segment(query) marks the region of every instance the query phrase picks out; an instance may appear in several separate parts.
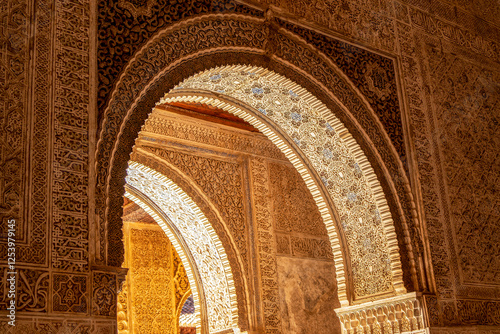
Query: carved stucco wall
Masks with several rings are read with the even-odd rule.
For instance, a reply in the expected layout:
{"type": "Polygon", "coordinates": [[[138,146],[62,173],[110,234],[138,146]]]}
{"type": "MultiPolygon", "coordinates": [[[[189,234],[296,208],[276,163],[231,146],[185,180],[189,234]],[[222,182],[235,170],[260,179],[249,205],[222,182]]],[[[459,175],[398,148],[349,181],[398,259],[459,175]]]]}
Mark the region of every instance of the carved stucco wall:
{"type": "MultiPolygon", "coordinates": [[[[249,316],[254,312],[263,317],[255,303],[259,303],[258,295],[249,298],[256,279],[256,260],[244,264],[239,253],[255,253],[255,249],[251,247],[256,242],[247,237],[244,243],[237,243],[241,238],[252,234],[252,218],[244,204],[249,201],[246,189],[248,178],[244,161],[247,155],[258,155],[281,160],[285,159],[280,151],[264,137],[213,126],[201,126],[199,122],[188,120],[179,121],[179,116],[155,110],[148,119],[140,134],[132,159],[141,162],[174,179],[193,199],[202,210],[216,230],[228,254],[237,293],[239,314],[239,328],[245,330],[250,326],[264,326],[255,323],[249,316]],[[226,214],[229,212],[240,212],[238,216],[226,214]],[[228,168],[232,174],[219,173],[222,169],[227,172],[228,168]],[[220,179],[217,185],[209,181],[214,179],[220,179]],[[227,198],[226,193],[233,194],[233,198],[227,198]]],[[[268,306],[273,312],[277,313],[276,302],[268,306]]],[[[270,329],[271,324],[266,321],[266,327],[270,329]]],[[[260,289],[258,284],[254,289],[260,289]]],[[[277,289],[274,284],[271,289],[277,289]]]]}
{"type": "Polygon", "coordinates": [[[270,187],[270,199],[272,206],[274,228],[277,234],[276,238],[277,242],[277,254],[284,255],[302,257],[311,257],[328,260],[333,260],[333,256],[330,245],[326,228],[312,196],[298,173],[289,166],[272,162],[268,167],[270,187]]]}
{"type": "Polygon", "coordinates": [[[156,170],[171,179],[185,191],[202,211],[210,222],[224,246],[231,268],[238,301],[239,325],[242,330],[248,328],[249,315],[252,311],[249,305],[247,294],[256,278],[250,263],[241,261],[240,252],[248,253],[248,239],[237,244],[237,240],[242,240],[242,236],[248,236],[249,225],[247,208],[242,211],[242,206],[248,201],[243,198],[245,167],[235,155],[222,153],[223,159],[214,159],[214,149],[221,152],[235,151],[241,154],[260,155],[268,158],[281,160],[285,159],[282,153],[270,142],[265,137],[232,131],[222,128],[210,126],[202,126],[197,122],[185,120],[181,122],[178,116],[165,113],[157,109],[148,118],[139,136],[131,159],[156,170]],[[217,173],[221,170],[231,171],[235,176],[217,173]],[[214,179],[221,180],[217,185],[209,181],[214,179]],[[225,192],[233,194],[234,198],[227,198],[225,192]],[[235,212],[239,215],[228,215],[227,212],[235,212]],[[190,149],[185,149],[188,142],[190,149]],[[200,168],[193,169],[194,165],[200,168]]]}
{"type": "Polygon", "coordinates": [[[489,245],[498,244],[498,215],[493,208],[498,207],[498,192],[492,184],[496,179],[494,170],[498,171],[497,153],[499,149],[498,130],[498,90],[499,84],[498,29],[486,22],[472,18],[470,12],[463,12],[463,4],[455,15],[447,4],[442,3],[436,17],[428,17],[426,9],[401,6],[402,14],[397,24],[401,47],[403,72],[408,91],[408,98],[411,122],[413,129],[423,203],[422,214],[426,223],[434,280],[432,284],[438,296],[428,298],[429,318],[432,326],[460,324],[498,325],[500,321],[499,314],[498,264],[499,248],[489,245]]]}
{"type": "Polygon", "coordinates": [[[172,248],[163,231],[149,231],[133,229],[130,232],[130,246],[134,248],[130,258],[129,283],[129,295],[131,299],[131,314],[133,331],[139,333],[149,332],[154,333],[177,333],[174,291],[172,273],[172,264],[173,260],[172,248]],[[158,257],[156,261],[152,260],[153,254],[158,257]]]}
{"type": "Polygon", "coordinates": [[[403,292],[401,267],[392,218],[387,203],[373,169],[356,142],[344,126],[329,109],[300,86],[273,72],[260,68],[245,66],[229,66],[209,70],[190,77],[165,96],[160,102],[188,101],[204,103],[226,110],[244,119],[259,129],[280,148],[301,174],[314,196],[329,234],[337,266],[337,277],[341,301],[344,305],[350,300],[385,293],[399,293],[403,292]],[[333,224],[332,213],[325,209],[327,201],[319,191],[318,187],[324,187],[333,204],[341,223],[333,224]],[[352,281],[346,280],[348,274],[352,275],[352,281]]]}
{"type": "Polygon", "coordinates": [[[266,64],[303,82],[327,100],[337,115],[345,120],[353,133],[363,136],[352,122],[345,110],[338,106],[338,97],[346,105],[349,112],[353,112],[366,130],[370,132],[370,140],[374,140],[379,150],[376,154],[368,143],[361,140],[362,147],[370,153],[372,163],[385,191],[395,191],[403,201],[399,202],[393,196],[389,197],[391,210],[395,215],[399,247],[405,250],[400,254],[407,269],[404,273],[405,285],[419,284],[415,271],[422,269],[416,266],[415,257],[411,250],[419,241],[415,212],[411,212],[411,197],[401,161],[396,160],[394,149],[390,145],[375,114],[363,101],[356,90],[339,71],[337,67],[324,57],[315,53],[296,36],[280,29],[278,34],[270,33],[266,21],[235,15],[226,16],[221,26],[221,15],[201,17],[178,24],[164,30],[135,57],[132,64],[128,65],[118,84],[105,114],[97,156],[97,210],[100,223],[100,236],[106,235],[106,221],[108,225],[107,243],[102,239],[99,256],[104,260],[106,256],[106,249],[103,245],[108,244],[109,263],[114,263],[120,259],[119,222],[116,218],[122,209],[118,202],[119,186],[115,183],[105,186],[110,179],[120,180],[124,172],[127,155],[132,146],[132,137],[122,134],[132,132],[138,132],[140,124],[165,90],[173,84],[178,76],[182,76],[212,64],[228,62],[233,63],[242,60],[259,63],[263,59],[260,55],[267,50],[266,45],[272,44],[272,50],[279,52],[273,59],[272,65],[266,64]],[[222,50],[223,57],[215,54],[197,53],[208,48],[207,43],[213,43],[212,33],[222,28],[227,39],[222,41],[227,49],[222,50]],[[190,46],[190,50],[184,50],[181,45],[174,47],[172,43],[180,43],[176,36],[186,28],[194,33],[187,35],[194,40],[182,44],[190,46]],[[316,86],[316,80],[326,80],[335,92],[335,96],[327,94],[316,86]],[[304,70],[312,67],[322,69],[312,78],[305,79],[303,75],[308,75],[304,70]],[[241,39],[240,29],[247,31],[254,29],[260,33],[245,34],[251,39],[241,39]],[[380,152],[388,170],[384,170],[377,158],[380,152]],[[164,53],[165,47],[183,51],[180,53],[164,53]],[[169,67],[169,60],[185,59],[181,65],[174,63],[169,67]],[[250,47],[248,51],[232,49],[235,45],[250,47]],[[388,175],[392,175],[398,183],[386,183],[388,175]],[[151,69],[149,60],[152,56],[158,60],[151,69]],[[304,57],[289,58],[293,54],[303,54],[304,57]],[[124,131],[119,131],[115,124],[122,124],[124,131]],[[108,198],[109,207],[106,211],[104,198],[108,198]],[[208,35],[194,32],[208,30],[208,35]],[[206,61],[196,61],[200,58],[208,57],[206,61]],[[141,94],[140,101],[132,103],[141,94]],[[411,221],[413,225],[409,226],[406,223],[411,221]],[[230,21],[235,24],[225,24],[230,21]],[[289,52],[282,52],[290,48],[289,52]]]}
{"type": "Polygon", "coordinates": [[[419,40],[421,49],[426,59],[419,64],[430,83],[430,93],[422,102],[428,106],[427,128],[421,127],[420,131],[426,130],[429,139],[417,143],[422,151],[427,144],[432,149],[434,161],[428,158],[422,161],[422,174],[426,181],[434,180],[435,183],[422,182],[430,243],[436,280],[435,284],[441,300],[432,314],[432,321],[437,324],[452,324],[456,323],[498,325],[500,320],[498,311],[500,307],[498,249],[499,235],[498,156],[500,145],[498,138],[498,116],[500,84],[498,66],[488,63],[479,64],[461,53],[457,55],[453,54],[454,47],[448,44],[443,50],[437,46],[435,37],[422,36],[419,40]],[[494,299],[487,302],[480,299],[494,299]]]}
{"type": "MultiPolygon", "coordinates": [[[[498,148],[494,128],[496,121],[499,51],[498,6],[495,1],[403,1],[349,1],[326,3],[319,1],[313,3],[276,1],[275,16],[304,28],[301,36],[312,44],[316,34],[335,40],[350,40],[342,46],[355,50],[338,59],[350,59],[360,53],[356,44],[396,58],[396,78],[401,77],[399,103],[406,106],[401,113],[412,193],[415,197],[421,223],[410,228],[410,237],[420,234],[430,238],[418,251],[429,273],[420,281],[438,296],[426,298],[433,325],[460,324],[498,324],[498,291],[494,265],[479,265],[488,258],[495,259],[495,247],[487,248],[491,238],[481,239],[475,231],[483,228],[494,237],[498,203],[494,179],[498,173],[496,155],[498,148]],[[449,132],[442,136],[440,128],[449,124],[454,105],[467,105],[467,96],[479,86],[488,87],[470,96],[485,96],[484,101],[469,106],[458,127],[469,124],[466,131],[477,139],[472,148],[486,147],[481,156],[467,157],[458,164],[445,148],[450,147],[459,155],[469,150],[470,142],[449,132]],[[467,223],[469,212],[483,221],[481,225],[467,223]],[[485,126],[475,128],[485,110],[493,110],[486,116],[485,126]],[[461,83],[465,79],[479,83],[472,88],[461,83]],[[464,189],[484,189],[484,194],[460,191],[464,189]],[[461,88],[442,91],[451,82],[461,88]],[[463,241],[469,235],[477,246],[463,241]],[[473,271],[469,254],[475,258],[473,271]],[[459,73],[462,65],[469,70],[459,73]],[[491,166],[490,174],[482,171],[491,166]],[[478,283],[481,276],[487,284],[478,283]],[[451,68],[440,64],[455,64],[451,68]],[[457,176],[463,170],[465,177],[457,176]],[[492,132],[488,139],[483,135],[492,132]]],[[[19,214],[18,257],[21,275],[19,293],[24,295],[19,312],[19,331],[32,332],[38,329],[50,331],[71,327],[74,332],[81,330],[112,331],[115,325],[107,320],[90,320],[91,314],[113,314],[112,305],[94,305],[81,313],[70,307],[65,311],[54,311],[69,306],[57,305],[47,296],[54,295],[53,287],[70,282],[90,306],[103,272],[115,281],[116,273],[106,268],[86,268],[88,253],[85,205],[87,194],[81,190],[88,186],[90,200],[93,195],[89,157],[93,157],[92,141],[96,134],[92,118],[97,114],[88,104],[93,95],[89,88],[89,55],[92,45],[89,27],[92,10],[87,1],[38,1],[34,3],[7,0],[1,6],[1,99],[4,112],[2,120],[2,143],[13,143],[2,147],[2,177],[2,220],[19,214]],[[57,138],[65,145],[76,137],[83,146],[74,150],[59,146],[53,150],[57,138]],[[59,232],[66,223],[84,227],[75,229],[76,239],[59,232]],[[54,221],[50,213],[57,198],[60,207],[54,209],[60,213],[54,221]],[[76,257],[75,268],[69,268],[68,253],[76,257]],[[68,179],[68,167],[79,178],[68,179]],[[53,223],[58,225],[56,235],[52,242],[53,223]],[[52,251],[57,261],[52,269],[52,251]],[[86,315],[81,318],[71,318],[76,313],[86,315]]],[[[132,14],[124,1],[100,1],[100,7],[110,3],[109,9],[101,9],[100,35],[105,29],[118,40],[140,29],[144,32],[140,40],[126,41],[121,49],[131,48],[129,54],[160,29],[171,24],[185,12],[184,7],[156,7],[146,0],[152,11],[132,14]],[[101,22],[122,22],[121,17],[128,17],[127,32],[107,28],[101,22]],[[172,16],[173,21],[156,21],[152,19],[160,10],[172,16]],[[156,23],[154,30],[146,23],[139,29],[142,19],[156,23]],[[113,16],[113,11],[123,16],[113,16]]],[[[110,87],[116,82],[119,70],[110,75],[104,73],[99,82],[110,87]]],[[[408,187],[394,171],[392,181],[398,189],[408,187]]],[[[264,12],[246,7],[238,11],[262,17],[264,12]]],[[[129,56],[109,61],[111,67],[129,60],[129,56]]],[[[328,54],[329,43],[318,43],[316,47],[328,54]]],[[[2,331],[13,331],[2,319],[2,331]]],[[[185,78],[177,74],[171,87],[185,78]]],[[[380,141],[372,140],[380,153],[380,141]]],[[[4,293],[1,297],[2,306],[7,301],[4,293]]],[[[211,4],[214,12],[223,8],[211,4]]],[[[355,118],[366,126],[360,115],[355,118]]],[[[102,39],[113,40],[107,34],[102,39]]]]}
{"type": "MultiPolygon", "coordinates": [[[[89,228],[89,205],[92,195],[89,172],[91,149],[91,117],[89,113],[91,94],[91,51],[89,47],[92,37],[90,20],[91,10],[89,1],[51,1],[7,1],[0,4],[0,107],[1,111],[0,168],[0,217],[3,233],[7,219],[16,219],[16,264],[17,270],[16,327],[9,326],[3,316],[0,322],[0,332],[5,333],[67,332],[76,333],[88,331],[114,332],[116,326],[116,293],[119,283],[120,270],[90,267],[89,228]]],[[[6,278],[6,235],[2,234],[0,255],[2,259],[0,309],[5,310],[7,301],[6,278]]]]}
{"type": "Polygon", "coordinates": [[[2,37],[2,46],[0,50],[1,59],[2,87],[1,97],[2,103],[1,108],[2,112],[1,125],[4,130],[0,142],[1,161],[0,162],[2,171],[1,178],[1,197],[2,233],[6,233],[7,227],[6,220],[8,216],[17,219],[19,223],[18,229],[19,236],[25,238],[27,221],[24,215],[24,190],[22,186],[25,182],[23,179],[26,162],[26,128],[31,120],[25,112],[28,92],[28,81],[29,69],[25,67],[28,61],[26,58],[30,33],[28,29],[28,20],[29,14],[26,3],[13,1],[5,3],[2,13],[2,29],[4,33],[2,37]],[[15,19],[9,20],[9,15],[15,15],[15,19]]]}
{"type": "Polygon", "coordinates": [[[207,219],[193,201],[177,186],[169,179],[148,167],[135,162],[130,162],[127,174],[127,185],[131,187],[128,191],[126,196],[138,204],[154,218],[162,228],[178,251],[181,258],[193,268],[189,276],[196,305],[200,305],[195,314],[198,314],[197,327],[202,326],[204,331],[214,332],[230,330],[238,325],[238,312],[232,275],[224,249],[221,243],[207,219]],[[202,324],[200,317],[200,312],[203,319],[202,324]],[[200,286],[200,290],[193,288],[200,286]]]}
{"type": "Polygon", "coordinates": [[[494,259],[499,255],[500,232],[499,171],[498,139],[500,102],[496,97],[500,92],[500,72],[487,68],[482,68],[462,58],[435,51],[436,44],[429,41],[426,47],[430,63],[439,76],[432,76],[432,92],[434,96],[437,134],[443,154],[443,163],[447,197],[451,206],[450,217],[455,223],[455,241],[459,250],[456,254],[462,283],[488,284],[500,284],[500,262],[494,259]]]}
{"type": "MultiPolygon", "coordinates": [[[[162,29],[162,27],[198,14],[217,13],[239,13],[259,18],[264,16],[264,11],[260,8],[256,8],[239,2],[227,1],[218,2],[199,0],[192,0],[172,5],[169,11],[162,10],[163,2],[158,0],[157,6],[150,6],[153,2],[133,5],[129,2],[121,0],[100,1],[99,26],[99,109],[103,111],[111,96],[111,85],[118,77],[120,71],[124,69],[132,54],[139,49],[142,43],[162,29]],[[125,23],[120,31],[109,28],[114,19],[125,23]],[[135,32],[140,29],[141,35],[135,32]]],[[[405,160],[405,151],[403,137],[402,123],[397,95],[394,64],[392,59],[363,49],[337,39],[333,39],[279,19],[276,23],[288,30],[296,33],[311,43],[316,42],[321,50],[329,55],[364,94],[375,109],[394,143],[397,149],[401,159],[405,160]]],[[[305,3],[299,3],[290,7],[299,9],[305,3]]]]}
{"type": "MultiPolygon", "coordinates": [[[[498,215],[499,199],[497,186],[499,160],[498,119],[500,55],[498,19],[499,7],[496,1],[465,2],[461,1],[384,1],[367,3],[360,1],[332,2],[318,1],[310,2],[260,1],[275,6],[275,10],[288,19],[322,30],[328,26],[332,33],[347,36],[379,50],[385,50],[400,57],[404,102],[408,108],[407,116],[411,137],[406,138],[414,160],[409,169],[414,171],[413,191],[422,198],[420,213],[424,235],[428,236],[429,289],[438,295],[427,299],[431,325],[436,326],[463,324],[499,325],[498,260],[498,215]]],[[[321,48],[320,43],[310,41],[321,48]]]]}
{"type": "Polygon", "coordinates": [[[336,295],[337,288],[335,280],[335,268],[332,251],[327,232],[316,204],[306,185],[298,173],[292,166],[268,161],[267,168],[272,219],[276,243],[277,264],[276,268],[278,278],[282,333],[301,333],[306,328],[308,332],[321,333],[333,332],[340,330],[340,325],[333,308],[339,308],[340,304],[336,295]]]}

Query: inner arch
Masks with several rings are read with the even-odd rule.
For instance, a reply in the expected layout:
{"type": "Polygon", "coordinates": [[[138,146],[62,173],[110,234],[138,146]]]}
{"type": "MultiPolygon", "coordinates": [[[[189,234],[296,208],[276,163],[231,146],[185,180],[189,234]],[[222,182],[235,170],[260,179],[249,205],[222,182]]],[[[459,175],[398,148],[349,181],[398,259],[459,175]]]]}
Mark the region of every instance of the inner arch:
{"type": "Polygon", "coordinates": [[[303,177],[317,204],[328,231],[332,245],[337,273],[338,294],[342,305],[349,305],[349,300],[383,294],[406,293],[402,280],[402,272],[394,225],[382,188],[366,156],[350,133],[328,108],[310,93],[287,78],[265,69],[247,66],[226,66],[202,72],[187,79],[166,95],[159,103],[186,102],[202,103],[225,110],[240,117],[258,129],[280,148],[303,177]],[[320,189],[328,194],[338,213],[340,221],[337,226],[320,189]],[[352,291],[348,297],[348,288],[346,264],[350,264],[352,279],[352,291]],[[346,243],[342,243],[338,233],[343,233],[346,243]],[[308,170],[307,165],[313,166],[314,171],[308,170]]]}

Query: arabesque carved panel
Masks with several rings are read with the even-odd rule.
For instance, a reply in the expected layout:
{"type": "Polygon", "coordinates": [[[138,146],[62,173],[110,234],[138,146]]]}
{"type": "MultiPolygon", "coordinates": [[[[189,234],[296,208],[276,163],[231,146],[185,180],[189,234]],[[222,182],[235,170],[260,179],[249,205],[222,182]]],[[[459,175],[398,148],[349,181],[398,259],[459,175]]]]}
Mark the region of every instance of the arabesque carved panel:
{"type": "Polygon", "coordinates": [[[437,74],[433,75],[433,97],[436,104],[436,116],[438,123],[438,137],[444,159],[445,178],[448,188],[448,194],[450,201],[451,217],[454,228],[462,279],[464,283],[500,284],[500,200],[499,195],[500,191],[500,144],[498,133],[500,133],[500,120],[497,115],[500,105],[500,73],[485,69],[448,54],[439,54],[429,48],[431,66],[437,74]]]}
{"type": "Polygon", "coordinates": [[[225,129],[203,126],[196,122],[188,122],[184,120],[181,122],[173,116],[167,117],[163,114],[158,114],[154,111],[147,119],[140,133],[140,137],[146,137],[145,140],[153,140],[147,135],[152,133],[183,140],[188,140],[193,142],[205,144],[218,147],[272,158],[282,160],[286,160],[282,152],[272,143],[267,138],[248,134],[231,132],[225,129]]]}
{"type": "Polygon", "coordinates": [[[278,23],[288,30],[299,35],[322,52],[341,69],[361,92],[374,110],[397,151],[399,156],[405,167],[407,167],[407,161],[403,130],[402,112],[398,96],[395,68],[396,64],[393,59],[369,51],[331,37],[286,21],[278,18],[278,23]]]}
{"type": "Polygon", "coordinates": [[[216,210],[208,200],[194,188],[193,183],[173,170],[173,167],[158,158],[144,155],[139,146],[131,156],[131,161],[137,162],[154,170],[157,171],[171,180],[187,194],[191,197],[194,202],[201,210],[215,231],[223,246],[227,256],[230,265],[237,297],[238,309],[238,325],[242,331],[248,328],[247,314],[248,310],[247,301],[244,296],[246,289],[244,273],[242,265],[237,256],[237,249],[231,240],[231,236],[229,232],[216,210]]]}
{"type": "MultiPolygon", "coordinates": [[[[159,30],[176,22],[196,15],[210,13],[229,13],[236,12],[261,16],[262,12],[240,4],[235,1],[190,0],[179,2],[172,2],[165,0],[152,1],[102,0],[98,2],[99,40],[98,58],[99,74],[98,110],[103,111],[115,81],[134,53],[140,47],[159,30]],[[122,22],[121,29],[114,29],[112,24],[116,21],[122,22]]],[[[184,38],[179,34],[178,41],[184,38]]]]}
{"type": "Polygon", "coordinates": [[[243,189],[242,166],[237,162],[226,161],[174,151],[169,149],[158,148],[143,146],[142,148],[146,151],[154,154],[170,163],[178,168],[188,176],[192,178],[201,189],[206,193],[216,206],[230,230],[231,235],[237,246],[246,270],[248,268],[247,229],[245,223],[243,189]]]}
{"type": "Polygon", "coordinates": [[[29,66],[28,50],[29,46],[30,31],[28,27],[30,14],[29,1],[5,1],[0,7],[0,127],[1,131],[0,140],[0,204],[0,233],[7,233],[7,219],[15,219],[17,223],[18,240],[22,239],[27,228],[23,210],[25,197],[23,186],[26,181],[25,167],[26,159],[27,130],[31,119],[26,111],[28,109],[27,102],[29,66]]]}
{"type": "Polygon", "coordinates": [[[493,325],[498,322],[498,303],[485,304],[481,299],[498,298],[498,279],[494,278],[498,270],[495,259],[499,249],[491,244],[496,242],[498,214],[493,210],[498,205],[494,182],[496,178],[490,172],[498,166],[497,152],[495,111],[498,107],[498,71],[493,70],[499,67],[482,56],[494,56],[498,49],[494,42],[475,36],[475,32],[463,30],[468,16],[459,16],[462,27],[444,22],[440,18],[431,16],[423,10],[401,5],[409,15],[407,22],[398,22],[398,31],[402,55],[402,66],[409,103],[423,203],[424,216],[430,248],[430,254],[437,295],[426,298],[431,326],[454,325],[460,323],[493,325]]]}
{"type": "Polygon", "coordinates": [[[117,277],[113,274],[101,272],[92,272],[92,314],[94,315],[112,317],[116,315],[117,309],[117,277]]]}
{"type": "Polygon", "coordinates": [[[87,290],[88,292],[88,278],[85,276],[66,274],[53,274],[52,277],[53,297],[52,295],[53,303],[52,311],[60,312],[87,313],[89,304],[87,290]]]}
{"type": "Polygon", "coordinates": [[[89,96],[90,92],[89,71],[89,54],[90,4],[85,0],[72,0],[70,1],[56,1],[56,34],[55,72],[54,129],[54,143],[52,163],[53,167],[53,179],[52,183],[54,210],[52,233],[52,268],[77,272],[87,272],[89,259],[88,250],[88,193],[89,181],[88,174],[89,136],[88,132],[89,124],[89,96]]]}
{"type": "Polygon", "coordinates": [[[49,278],[50,280],[49,272],[43,270],[19,269],[17,277],[18,281],[17,286],[18,295],[17,296],[18,304],[16,309],[20,311],[41,312],[48,312],[49,296],[49,278]]]}
{"type": "Polygon", "coordinates": [[[269,174],[267,162],[261,159],[252,159],[250,164],[254,198],[253,203],[255,214],[259,260],[263,297],[264,320],[266,333],[277,334],[282,333],[280,314],[276,252],[275,238],[273,229],[271,208],[268,199],[270,193],[269,174]]]}
{"type": "MultiPolygon", "coordinates": [[[[0,177],[0,220],[5,223],[7,219],[16,218],[16,236],[17,242],[16,259],[18,263],[45,264],[47,257],[48,195],[48,188],[50,181],[49,170],[50,126],[49,122],[50,108],[50,92],[51,82],[49,74],[51,69],[50,58],[52,47],[50,36],[54,17],[51,11],[52,0],[37,1],[33,9],[25,2],[14,1],[4,2],[1,12],[2,32],[0,54],[0,93],[2,97],[0,124],[3,130],[0,142],[0,161],[2,173],[0,177]],[[33,55],[36,60],[31,69],[29,53],[30,40],[33,40],[33,55]],[[36,17],[34,24],[37,36],[31,36],[32,29],[28,29],[31,16],[36,17]],[[32,71],[32,90],[26,90],[29,83],[27,79],[32,71]],[[30,143],[33,154],[28,155],[25,151],[30,143]],[[32,98],[32,105],[27,103],[32,98]],[[24,234],[29,231],[29,235],[24,234]]],[[[0,254],[7,254],[5,244],[0,242],[0,254]]]]}
{"type": "Polygon", "coordinates": [[[327,237],[327,232],[320,213],[309,190],[297,170],[291,166],[275,163],[269,163],[269,178],[271,186],[271,196],[273,203],[273,213],[274,227],[277,231],[296,232],[319,236],[327,237]]]}

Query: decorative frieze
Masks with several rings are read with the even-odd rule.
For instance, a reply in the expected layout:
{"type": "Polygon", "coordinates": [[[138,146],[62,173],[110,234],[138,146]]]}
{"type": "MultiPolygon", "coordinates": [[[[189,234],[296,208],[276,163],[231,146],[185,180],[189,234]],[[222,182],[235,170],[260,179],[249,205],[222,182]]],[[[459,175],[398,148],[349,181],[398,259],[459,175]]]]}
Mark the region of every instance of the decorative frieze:
{"type": "Polygon", "coordinates": [[[410,293],[394,297],[342,308],[336,310],[342,325],[342,332],[348,334],[382,334],[405,333],[426,333],[426,327],[424,323],[424,317],[421,303],[416,293],[410,293]]]}
{"type": "Polygon", "coordinates": [[[228,130],[220,127],[216,127],[207,124],[199,120],[187,119],[182,119],[178,114],[170,114],[163,112],[156,108],[146,121],[138,137],[148,141],[155,141],[162,144],[166,142],[171,143],[173,142],[181,144],[188,140],[191,146],[195,142],[204,145],[216,146],[220,149],[232,150],[281,160],[287,160],[282,152],[271,142],[261,134],[240,132],[236,130],[228,130]],[[161,139],[153,134],[161,135],[161,139]]]}

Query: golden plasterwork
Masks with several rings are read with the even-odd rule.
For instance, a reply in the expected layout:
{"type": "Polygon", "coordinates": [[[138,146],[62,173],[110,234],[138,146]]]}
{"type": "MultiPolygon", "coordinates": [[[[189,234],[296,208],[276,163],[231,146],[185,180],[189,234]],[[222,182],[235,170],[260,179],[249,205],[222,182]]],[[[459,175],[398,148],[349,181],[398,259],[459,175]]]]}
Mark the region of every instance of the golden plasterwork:
{"type": "Polygon", "coordinates": [[[129,268],[127,278],[118,297],[118,329],[120,334],[145,333],[151,333],[174,334],[178,333],[178,322],[180,310],[185,299],[191,292],[189,283],[185,269],[179,256],[165,233],[157,224],[130,222],[124,222],[124,236],[126,253],[125,266],[129,268]]]}

